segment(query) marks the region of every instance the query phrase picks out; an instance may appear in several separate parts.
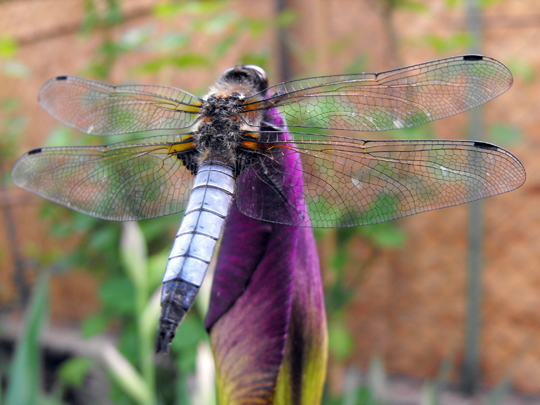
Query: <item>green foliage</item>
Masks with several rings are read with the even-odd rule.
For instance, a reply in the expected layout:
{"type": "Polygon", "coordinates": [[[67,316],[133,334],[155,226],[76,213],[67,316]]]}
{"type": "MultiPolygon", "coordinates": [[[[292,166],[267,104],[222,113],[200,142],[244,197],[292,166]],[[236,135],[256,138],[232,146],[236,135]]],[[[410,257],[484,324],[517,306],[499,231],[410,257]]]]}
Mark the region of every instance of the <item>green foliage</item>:
{"type": "Polygon", "coordinates": [[[387,3],[388,7],[395,10],[402,9],[417,13],[421,13],[427,11],[428,7],[422,2],[414,0],[384,0],[385,3],[387,3]]]}
{"type": "Polygon", "coordinates": [[[354,337],[345,325],[339,320],[330,318],[328,322],[328,343],[329,351],[333,357],[339,361],[344,361],[348,359],[352,353],[355,346],[354,337]]]}
{"type": "Polygon", "coordinates": [[[349,74],[353,74],[357,73],[364,72],[369,62],[367,55],[360,55],[360,56],[353,60],[346,68],[344,73],[349,74]]]}
{"type": "Polygon", "coordinates": [[[84,379],[89,371],[94,365],[94,361],[90,359],[86,358],[74,358],[69,360],[68,360],[63,363],[60,372],[60,378],[63,383],[71,386],[78,387],[82,386],[84,379]]]}
{"type": "Polygon", "coordinates": [[[435,50],[440,53],[447,53],[453,51],[458,48],[460,49],[464,49],[470,45],[471,41],[470,36],[466,33],[461,32],[457,32],[445,37],[439,35],[433,34],[426,35],[423,39],[424,43],[435,50]]]}
{"type": "Polygon", "coordinates": [[[103,2],[105,7],[102,8],[95,0],[84,0],[84,8],[83,21],[81,27],[81,34],[88,36],[92,34],[96,28],[112,27],[121,23],[123,19],[123,14],[121,8],[121,3],[117,0],[107,0],[103,2]]]}
{"type": "Polygon", "coordinates": [[[518,58],[512,60],[507,63],[507,67],[509,68],[513,75],[515,79],[519,79],[524,81],[528,84],[532,84],[536,79],[535,69],[529,61],[522,59],[516,59],[518,58]]]}
{"type": "Polygon", "coordinates": [[[394,222],[384,222],[384,223],[373,225],[367,225],[359,228],[359,232],[365,239],[373,244],[373,245],[383,249],[394,249],[402,247],[406,241],[406,232],[394,222]]]}
{"type": "Polygon", "coordinates": [[[11,364],[8,377],[9,381],[4,404],[7,405],[33,405],[39,403],[40,391],[40,378],[39,374],[40,352],[39,336],[48,311],[48,277],[42,275],[36,284],[36,290],[33,296],[26,315],[26,327],[22,339],[18,342],[14,357],[11,364]]]}
{"type": "Polygon", "coordinates": [[[30,75],[30,69],[23,63],[15,59],[18,48],[17,42],[12,38],[8,36],[0,36],[0,72],[8,78],[23,78],[30,75]]]}
{"type": "Polygon", "coordinates": [[[28,120],[19,110],[21,102],[19,98],[9,98],[1,101],[0,110],[0,162],[12,158],[18,154],[16,150],[16,143],[21,137],[23,132],[26,127],[28,120]]]}
{"type": "Polygon", "coordinates": [[[194,53],[190,53],[177,56],[173,55],[168,55],[152,59],[147,62],[142,63],[133,69],[137,73],[143,74],[156,73],[167,66],[182,69],[196,67],[206,67],[210,65],[210,63],[207,57],[194,53]]]}
{"type": "Polygon", "coordinates": [[[429,380],[425,380],[420,395],[421,399],[421,403],[427,405],[435,405],[439,404],[439,398],[442,393],[445,389],[449,382],[452,369],[453,361],[453,356],[448,354],[444,359],[439,368],[438,375],[434,381],[429,380]]]}
{"type": "Polygon", "coordinates": [[[226,11],[230,4],[228,1],[217,0],[215,1],[191,1],[179,2],[167,1],[159,3],[154,9],[154,15],[159,18],[171,18],[180,14],[189,16],[192,18],[199,17],[196,19],[200,20],[210,14],[218,14],[226,11]]]}
{"type": "Polygon", "coordinates": [[[367,374],[364,379],[359,369],[353,367],[349,367],[345,375],[343,393],[337,397],[332,397],[326,391],[321,405],[383,405],[387,403],[386,401],[388,393],[387,382],[387,377],[382,362],[376,355],[371,358],[367,374]]]}
{"type": "Polygon", "coordinates": [[[4,36],[0,37],[0,58],[3,59],[7,59],[12,58],[15,56],[17,49],[18,46],[16,41],[12,38],[8,36],[4,36]]]}
{"type": "Polygon", "coordinates": [[[434,139],[435,135],[433,125],[430,123],[429,123],[416,127],[406,128],[383,132],[383,136],[393,139],[434,139]]]}
{"type": "Polygon", "coordinates": [[[510,393],[512,389],[512,381],[509,375],[506,375],[497,386],[492,391],[484,403],[486,405],[501,405],[505,403],[507,397],[510,393]]]}
{"type": "MultiPolygon", "coordinates": [[[[452,8],[463,7],[465,3],[464,0],[446,0],[446,5],[448,8],[452,8]]],[[[500,2],[502,0],[479,0],[479,5],[481,9],[485,9],[495,4],[500,2]]]]}
{"type": "Polygon", "coordinates": [[[178,328],[177,335],[181,337],[173,340],[171,347],[172,350],[178,353],[176,360],[179,372],[185,374],[192,372],[195,368],[197,356],[197,347],[201,341],[208,341],[208,336],[206,332],[201,318],[194,316],[188,316],[182,324],[178,328]]]}
{"type": "MultiPolygon", "coordinates": [[[[260,37],[275,25],[288,25],[294,18],[289,11],[281,14],[276,22],[271,18],[259,19],[243,17],[230,10],[230,5],[228,1],[212,1],[198,2],[188,1],[186,2],[164,2],[157,5],[154,9],[154,14],[157,18],[166,20],[179,16],[186,18],[186,27],[182,33],[167,34],[151,42],[151,48],[164,51],[147,61],[133,68],[135,73],[155,73],[166,67],[172,67],[182,69],[214,66],[245,34],[255,37],[260,37]],[[215,43],[202,54],[198,48],[194,48],[196,36],[204,35],[215,39],[215,43]]],[[[265,66],[268,61],[267,51],[256,53],[247,53],[241,56],[242,63],[255,63],[265,66]]]]}
{"type": "Polygon", "coordinates": [[[519,127],[508,125],[501,123],[494,123],[489,127],[488,132],[488,139],[492,142],[498,144],[502,146],[512,146],[522,141],[522,137],[521,130],[519,127]]]}

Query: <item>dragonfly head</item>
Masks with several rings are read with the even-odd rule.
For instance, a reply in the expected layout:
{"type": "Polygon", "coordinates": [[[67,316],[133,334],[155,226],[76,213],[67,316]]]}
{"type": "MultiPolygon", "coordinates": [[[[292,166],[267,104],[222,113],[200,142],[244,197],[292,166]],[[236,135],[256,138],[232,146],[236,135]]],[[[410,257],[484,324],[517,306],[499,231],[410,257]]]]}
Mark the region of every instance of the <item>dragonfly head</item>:
{"type": "Polygon", "coordinates": [[[250,86],[256,92],[260,92],[268,87],[268,78],[266,72],[258,66],[254,65],[241,65],[228,69],[222,73],[218,81],[223,84],[238,85],[250,86]]]}

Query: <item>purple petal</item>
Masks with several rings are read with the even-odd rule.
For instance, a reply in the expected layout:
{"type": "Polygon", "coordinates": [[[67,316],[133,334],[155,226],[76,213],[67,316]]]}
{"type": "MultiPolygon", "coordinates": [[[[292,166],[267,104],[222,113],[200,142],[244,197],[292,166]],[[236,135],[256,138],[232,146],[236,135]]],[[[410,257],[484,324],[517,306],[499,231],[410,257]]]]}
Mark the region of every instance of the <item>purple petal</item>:
{"type": "Polygon", "coordinates": [[[216,270],[209,311],[206,324],[210,331],[216,366],[221,403],[270,401],[273,395],[284,354],[292,299],[294,270],[298,228],[284,225],[273,225],[243,216],[234,205],[226,226],[216,270]]]}
{"type": "MultiPolygon", "coordinates": [[[[215,358],[220,404],[253,403],[272,403],[276,394],[286,403],[306,403],[305,399],[320,399],[326,366],[326,330],[324,306],[317,253],[311,229],[265,222],[245,216],[239,210],[235,200],[228,216],[217,263],[206,326],[210,333],[215,358]],[[277,392],[278,376],[280,381],[277,392]]],[[[268,219],[268,212],[274,213],[275,205],[271,199],[277,195],[252,196],[253,190],[262,190],[269,180],[254,171],[246,171],[241,180],[245,187],[237,190],[239,200],[246,203],[240,207],[254,207],[264,211],[264,217],[268,219]],[[260,198],[269,198],[261,205],[260,198]]],[[[296,207],[296,212],[305,212],[305,203],[302,196],[302,177],[297,175],[302,167],[297,153],[288,153],[282,157],[285,173],[279,173],[287,190],[281,190],[296,207]]],[[[276,114],[273,121],[278,122],[281,118],[276,114]]]]}
{"type": "Polygon", "coordinates": [[[307,405],[320,404],[326,374],[327,354],[327,333],[323,291],[315,242],[313,236],[312,230],[308,228],[300,228],[298,236],[293,298],[284,360],[280,371],[274,404],[303,404],[307,405]]]}

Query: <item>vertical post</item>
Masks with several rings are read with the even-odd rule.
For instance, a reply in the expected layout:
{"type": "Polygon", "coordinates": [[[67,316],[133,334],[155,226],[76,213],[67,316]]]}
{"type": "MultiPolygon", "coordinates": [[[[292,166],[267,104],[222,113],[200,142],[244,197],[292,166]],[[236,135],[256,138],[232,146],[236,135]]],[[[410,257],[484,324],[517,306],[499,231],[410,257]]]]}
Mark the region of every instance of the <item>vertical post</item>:
{"type": "MultiPolygon", "coordinates": [[[[468,395],[473,395],[479,387],[481,377],[480,372],[480,322],[482,285],[481,280],[482,258],[482,236],[483,232],[482,209],[482,201],[475,201],[469,205],[469,213],[468,230],[469,234],[468,257],[467,299],[466,314],[465,349],[462,367],[461,383],[463,392],[468,395]]],[[[479,53],[481,45],[481,11],[479,7],[479,0],[466,0],[466,26],[469,38],[469,53],[479,53]]],[[[469,112],[468,135],[470,139],[482,140],[483,125],[481,108],[477,108],[469,112]]]]}
{"type": "MultiPolygon", "coordinates": [[[[7,198],[0,208],[3,213],[7,229],[7,238],[9,246],[9,250],[12,254],[14,266],[14,276],[13,274],[14,283],[17,289],[19,303],[22,308],[26,308],[30,299],[31,293],[31,289],[25,276],[25,265],[19,246],[16,226],[11,209],[13,205],[7,198]]],[[[0,196],[7,196],[7,191],[3,180],[4,168],[0,163],[0,174],[3,178],[0,178],[0,196]]],[[[4,132],[0,132],[1,136],[6,134],[4,132]]],[[[6,156],[0,156],[0,159],[4,158],[6,156]]]]}
{"type": "MultiPolygon", "coordinates": [[[[280,76],[280,81],[285,81],[290,80],[292,76],[291,72],[290,59],[290,52],[288,44],[287,31],[285,26],[279,25],[277,29],[278,51],[279,52],[278,59],[278,69],[280,76]]],[[[279,16],[287,7],[287,0],[276,0],[275,4],[276,6],[276,14],[279,16]]]]}

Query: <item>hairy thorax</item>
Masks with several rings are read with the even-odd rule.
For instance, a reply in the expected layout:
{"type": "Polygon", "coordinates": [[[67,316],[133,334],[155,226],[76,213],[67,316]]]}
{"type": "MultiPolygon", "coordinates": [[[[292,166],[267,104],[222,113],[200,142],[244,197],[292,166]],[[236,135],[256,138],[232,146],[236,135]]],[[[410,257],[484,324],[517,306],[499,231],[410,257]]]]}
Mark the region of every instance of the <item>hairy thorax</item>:
{"type": "Polygon", "coordinates": [[[210,159],[219,160],[235,168],[237,156],[237,151],[246,133],[259,130],[262,119],[261,114],[255,111],[250,112],[245,111],[246,96],[255,92],[252,87],[235,83],[233,85],[221,83],[211,87],[209,93],[205,96],[201,109],[201,118],[195,128],[194,136],[199,154],[199,166],[205,161],[210,159]]]}

